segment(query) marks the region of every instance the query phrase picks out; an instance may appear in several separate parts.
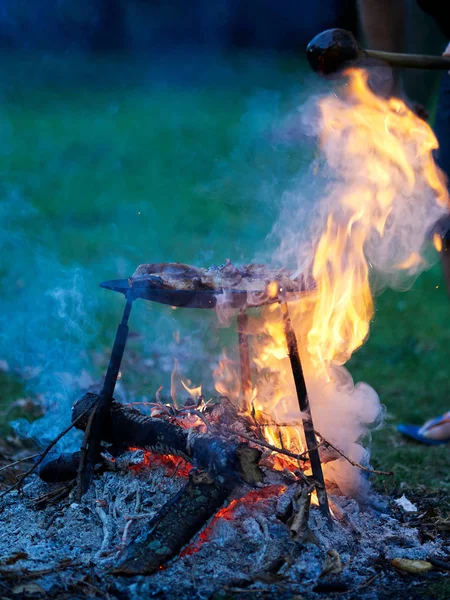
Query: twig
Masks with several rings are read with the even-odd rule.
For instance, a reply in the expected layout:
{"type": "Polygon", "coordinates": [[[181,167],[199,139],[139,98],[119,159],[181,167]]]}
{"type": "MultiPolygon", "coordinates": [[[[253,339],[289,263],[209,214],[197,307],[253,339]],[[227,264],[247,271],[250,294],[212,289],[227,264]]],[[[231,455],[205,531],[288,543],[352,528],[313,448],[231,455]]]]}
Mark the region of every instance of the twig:
{"type": "Polygon", "coordinates": [[[378,572],[371,576],[370,576],[355,589],[360,590],[370,585],[380,574],[379,572],[378,572]]]}
{"type": "Polygon", "coordinates": [[[204,415],[199,411],[195,409],[189,409],[189,413],[190,413],[200,418],[205,425],[209,433],[214,434],[214,430],[212,429],[211,425],[204,415]]]}
{"type": "Polygon", "coordinates": [[[108,525],[108,518],[105,512],[98,503],[95,509],[97,514],[102,522],[103,526],[103,538],[102,543],[100,549],[97,554],[97,556],[101,556],[104,553],[105,549],[109,543],[110,538],[111,534],[108,525]]]}
{"type": "Polygon", "coordinates": [[[263,534],[264,539],[264,543],[263,547],[255,564],[255,568],[260,568],[263,563],[268,549],[268,545],[270,541],[270,535],[266,519],[261,516],[263,515],[255,515],[255,519],[259,525],[263,534]]]}
{"type": "Polygon", "coordinates": [[[38,457],[36,456],[40,456],[40,453],[36,453],[36,454],[28,456],[24,458],[15,461],[0,468],[0,472],[12,467],[20,463],[25,462],[32,459],[38,457]]]}
{"type": "Polygon", "coordinates": [[[59,564],[49,568],[36,570],[31,570],[22,568],[16,569],[17,568],[9,569],[0,567],[0,575],[6,579],[15,579],[36,578],[62,570],[73,568],[78,568],[82,564],[73,562],[71,559],[65,559],[59,564]]]}
{"type": "Polygon", "coordinates": [[[180,459],[175,466],[173,473],[169,476],[172,478],[176,475],[179,469],[179,468],[183,462],[183,460],[181,457],[180,459]]]}
{"type": "Polygon", "coordinates": [[[135,512],[138,513],[140,509],[141,503],[141,492],[139,482],[137,479],[136,495],[135,496],[135,512]]]}
{"type": "Polygon", "coordinates": [[[123,551],[126,545],[129,530],[134,520],[130,519],[126,522],[123,532],[120,544],[118,546],[115,558],[117,559],[123,551]]]}
{"type": "Polygon", "coordinates": [[[80,414],[73,422],[54,439],[40,455],[40,457],[29,470],[22,474],[16,482],[4,491],[0,496],[1,499],[8,493],[17,487],[20,487],[23,482],[39,465],[51,450],[63,436],[67,434],[87,413],[91,409],[88,408],[80,414]]]}
{"type": "Polygon", "coordinates": [[[357,467],[363,471],[378,475],[391,476],[395,474],[390,471],[383,471],[377,470],[367,467],[365,467],[359,463],[351,459],[335,446],[323,437],[320,433],[316,431],[315,434],[320,437],[322,441],[321,443],[328,446],[337,452],[340,456],[346,460],[353,466],[357,467]]]}
{"type": "Polygon", "coordinates": [[[133,522],[138,520],[147,518],[149,519],[153,517],[155,513],[149,513],[147,514],[140,514],[132,515],[127,517],[127,521],[125,525],[120,544],[117,548],[117,550],[115,558],[118,558],[125,548],[129,531],[133,522]]]}
{"type": "MultiPolygon", "coordinates": [[[[267,442],[255,438],[241,433],[229,431],[234,435],[271,450],[271,451],[279,453],[287,456],[297,460],[301,460],[305,461],[309,459],[306,458],[310,451],[306,451],[302,453],[298,454],[289,451],[272,445],[267,442]]],[[[324,439],[318,445],[311,449],[311,451],[318,448],[327,443],[324,439]]]]}
{"type": "Polygon", "coordinates": [[[43,495],[32,500],[33,504],[36,505],[40,504],[48,500],[52,500],[55,501],[61,497],[73,487],[75,480],[72,480],[63,486],[47,493],[43,495]]]}
{"type": "Polygon", "coordinates": [[[450,563],[449,561],[441,560],[439,558],[432,556],[428,556],[426,560],[431,563],[434,567],[441,569],[441,570],[450,571],[450,563]]]}

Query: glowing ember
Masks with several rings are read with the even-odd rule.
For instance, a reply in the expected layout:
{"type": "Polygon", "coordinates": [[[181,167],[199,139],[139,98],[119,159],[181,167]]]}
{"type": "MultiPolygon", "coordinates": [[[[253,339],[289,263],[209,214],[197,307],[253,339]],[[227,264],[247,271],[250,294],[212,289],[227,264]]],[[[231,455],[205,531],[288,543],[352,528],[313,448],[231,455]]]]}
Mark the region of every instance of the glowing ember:
{"type": "Polygon", "coordinates": [[[244,507],[251,507],[256,503],[281,495],[286,490],[285,486],[279,485],[273,485],[257,490],[253,490],[247,493],[246,495],[239,499],[232,500],[229,505],[219,510],[212,519],[207,527],[201,532],[196,540],[188,545],[180,554],[180,557],[191,555],[199,551],[203,543],[208,542],[212,534],[217,523],[222,519],[230,521],[233,520],[235,514],[238,509],[244,507]]]}
{"type": "MultiPolygon", "coordinates": [[[[130,470],[137,472],[155,467],[162,467],[166,468],[168,472],[167,476],[172,477],[176,475],[185,478],[187,478],[193,466],[178,456],[157,454],[150,451],[144,451],[144,455],[143,459],[140,463],[129,466],[130,470]]],[[[130,448],[129,451],[136,451],[141,450],[138,448],[130,448]]]]}

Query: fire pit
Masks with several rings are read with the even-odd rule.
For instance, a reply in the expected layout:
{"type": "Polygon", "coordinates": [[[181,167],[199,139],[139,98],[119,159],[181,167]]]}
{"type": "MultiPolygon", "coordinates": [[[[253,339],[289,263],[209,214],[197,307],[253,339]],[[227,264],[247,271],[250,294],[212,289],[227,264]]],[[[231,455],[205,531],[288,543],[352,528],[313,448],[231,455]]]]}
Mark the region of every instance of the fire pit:
{"type": "Polygon", "coordinates": [[[262,265],[253,265],[237,268],[229,261],[223,265],[206,270],[179,264],[141,265],[131,279],[102,282],[102,287],[124,294],[126,302],[122,320],[118,328],[106,376],[96,409],[92,414],[92,421],[86,431],[87,452],[80,464],[79,478],[80,492],[86,492],[99,451],[100,437],[100,419],[107,420],[128,334],[128,322],[133,302],[139,298],[179,307],[192,308],[215,308],[219,300],[222,308],[237,310],[237,322],[240,362],[241,388],[246,402],[248,402],[251,385],[249,346],[246,309],[250,306],[262,306],[278,302],[281,306],[287,347],[304,428],[304,434],[320,508],[331,525],[331,520],[324,480],[314,427],[295,333],[290,320],[288,302],[297,300],[301,294],[308,291],[305,280],[285,271],[270,271],[262,265]]]}

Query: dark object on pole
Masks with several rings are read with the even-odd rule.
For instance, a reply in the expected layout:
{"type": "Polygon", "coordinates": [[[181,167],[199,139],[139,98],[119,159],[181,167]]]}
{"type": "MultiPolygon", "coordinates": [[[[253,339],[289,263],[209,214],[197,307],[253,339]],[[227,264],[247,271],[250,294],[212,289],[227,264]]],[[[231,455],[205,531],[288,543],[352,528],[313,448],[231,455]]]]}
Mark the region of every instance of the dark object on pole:
{"type": "Polygon", "coordinates": [[[309,454],[313,478],[319,483],[316,487],[319,504],[321,511],[331,525],[332,521],[328,503],[328,499],[323,474],[315,433],[304,376],[300,358],[296,336],[290,318],[287,303],[280,303],[284,321],[286,341],[299,404],[299,407],[302,413],[302,418],[306,443],[309,454]]]}
{"type": "Polygon", "coordinates": [[[386,63],[392,67],[411,68],[437,70],[450,70],[450,58],[439,56],[405,54],[363,49],[351,32],[341,29],[329,29],[317,35],[307,46],[306,55],[312,69],[322,75],[327,76],[337,72],[343,68],[363,59],[372,59],[386,63]]]}

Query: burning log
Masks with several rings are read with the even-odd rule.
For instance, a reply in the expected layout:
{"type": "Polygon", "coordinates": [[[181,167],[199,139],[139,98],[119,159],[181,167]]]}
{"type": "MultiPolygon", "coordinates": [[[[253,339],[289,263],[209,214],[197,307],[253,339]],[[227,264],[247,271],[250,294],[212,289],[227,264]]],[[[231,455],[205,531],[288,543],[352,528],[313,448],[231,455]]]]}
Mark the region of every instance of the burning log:
{"type": "MultiPolygon", "coordinates": [[[[101,434],[102,440],[111,444],[117,449],[139,448],[162,454],[177,455],[194,464],[200,471],[194,471],[185,487],[168,502],[150,522],[150,529],[143,539],[129,544],[121,563],[113,572],[129,575],[153,572],[175,555],[205,524],[221,506],[240,480],[253,484],[262,482],[263,474],[258,465],[261,452],[247,444],[226,440],[209,432],[201,433],[192,428],[187,429],[162,419],[147,416],[135,409],[118,403],[113,400],[109,416],[104,422],[101,434]]],[[[86,429],[99,400],[99,395],[88,393],[75,404],[73,411],[73,419],[78,421],[77,428],[86,429]],[[80,419],[79,415],[84,413],[84,417],[80,419]]],[[[72,460],[63,462],[66,467],[72,465],[72,460]]],[[[58,472],[61,461],[54,466],[58,472]]]]}
{"type": "Polygon", "coordinates": [[[212,517],[225,501],[233,489],[233,481],[221,478],[217,479],[205,472],[194,472],[190,477],[189,482],[168,502],[161,509],[149,523],[149,530],[144,537],[131,543],[127,548],[119,565],[111,571],[115,574],[128,575],[151,574],[173,557],[177,555],[183,546],[205,525],[206,521],[212,517]]]}
{"type": "MultiPolygon", "coordinates": [[[[228,478],[241,479],[250,485],[263,482],[263,474],[258,465],[261,452],[247,444],[232,442],[210,434],[199,433],[193,429],[186,429],[161,419],[150,417],[131,407],[112,401],[110,416],[103,424],[101,435],[103,441],[110,443],[118,449],[138,448],[161,454],[177,455],[194,464],[197,468],[206,470],[213,476],[223,476],[228,478]]],[[[97,394],[87,393],[74,406],[72,418],[76,420],[80,414],[86,411],[85,416],[77,423],[77,427],[84,430],[91,415],[95,408],[99,398],[97,394]]]]}

